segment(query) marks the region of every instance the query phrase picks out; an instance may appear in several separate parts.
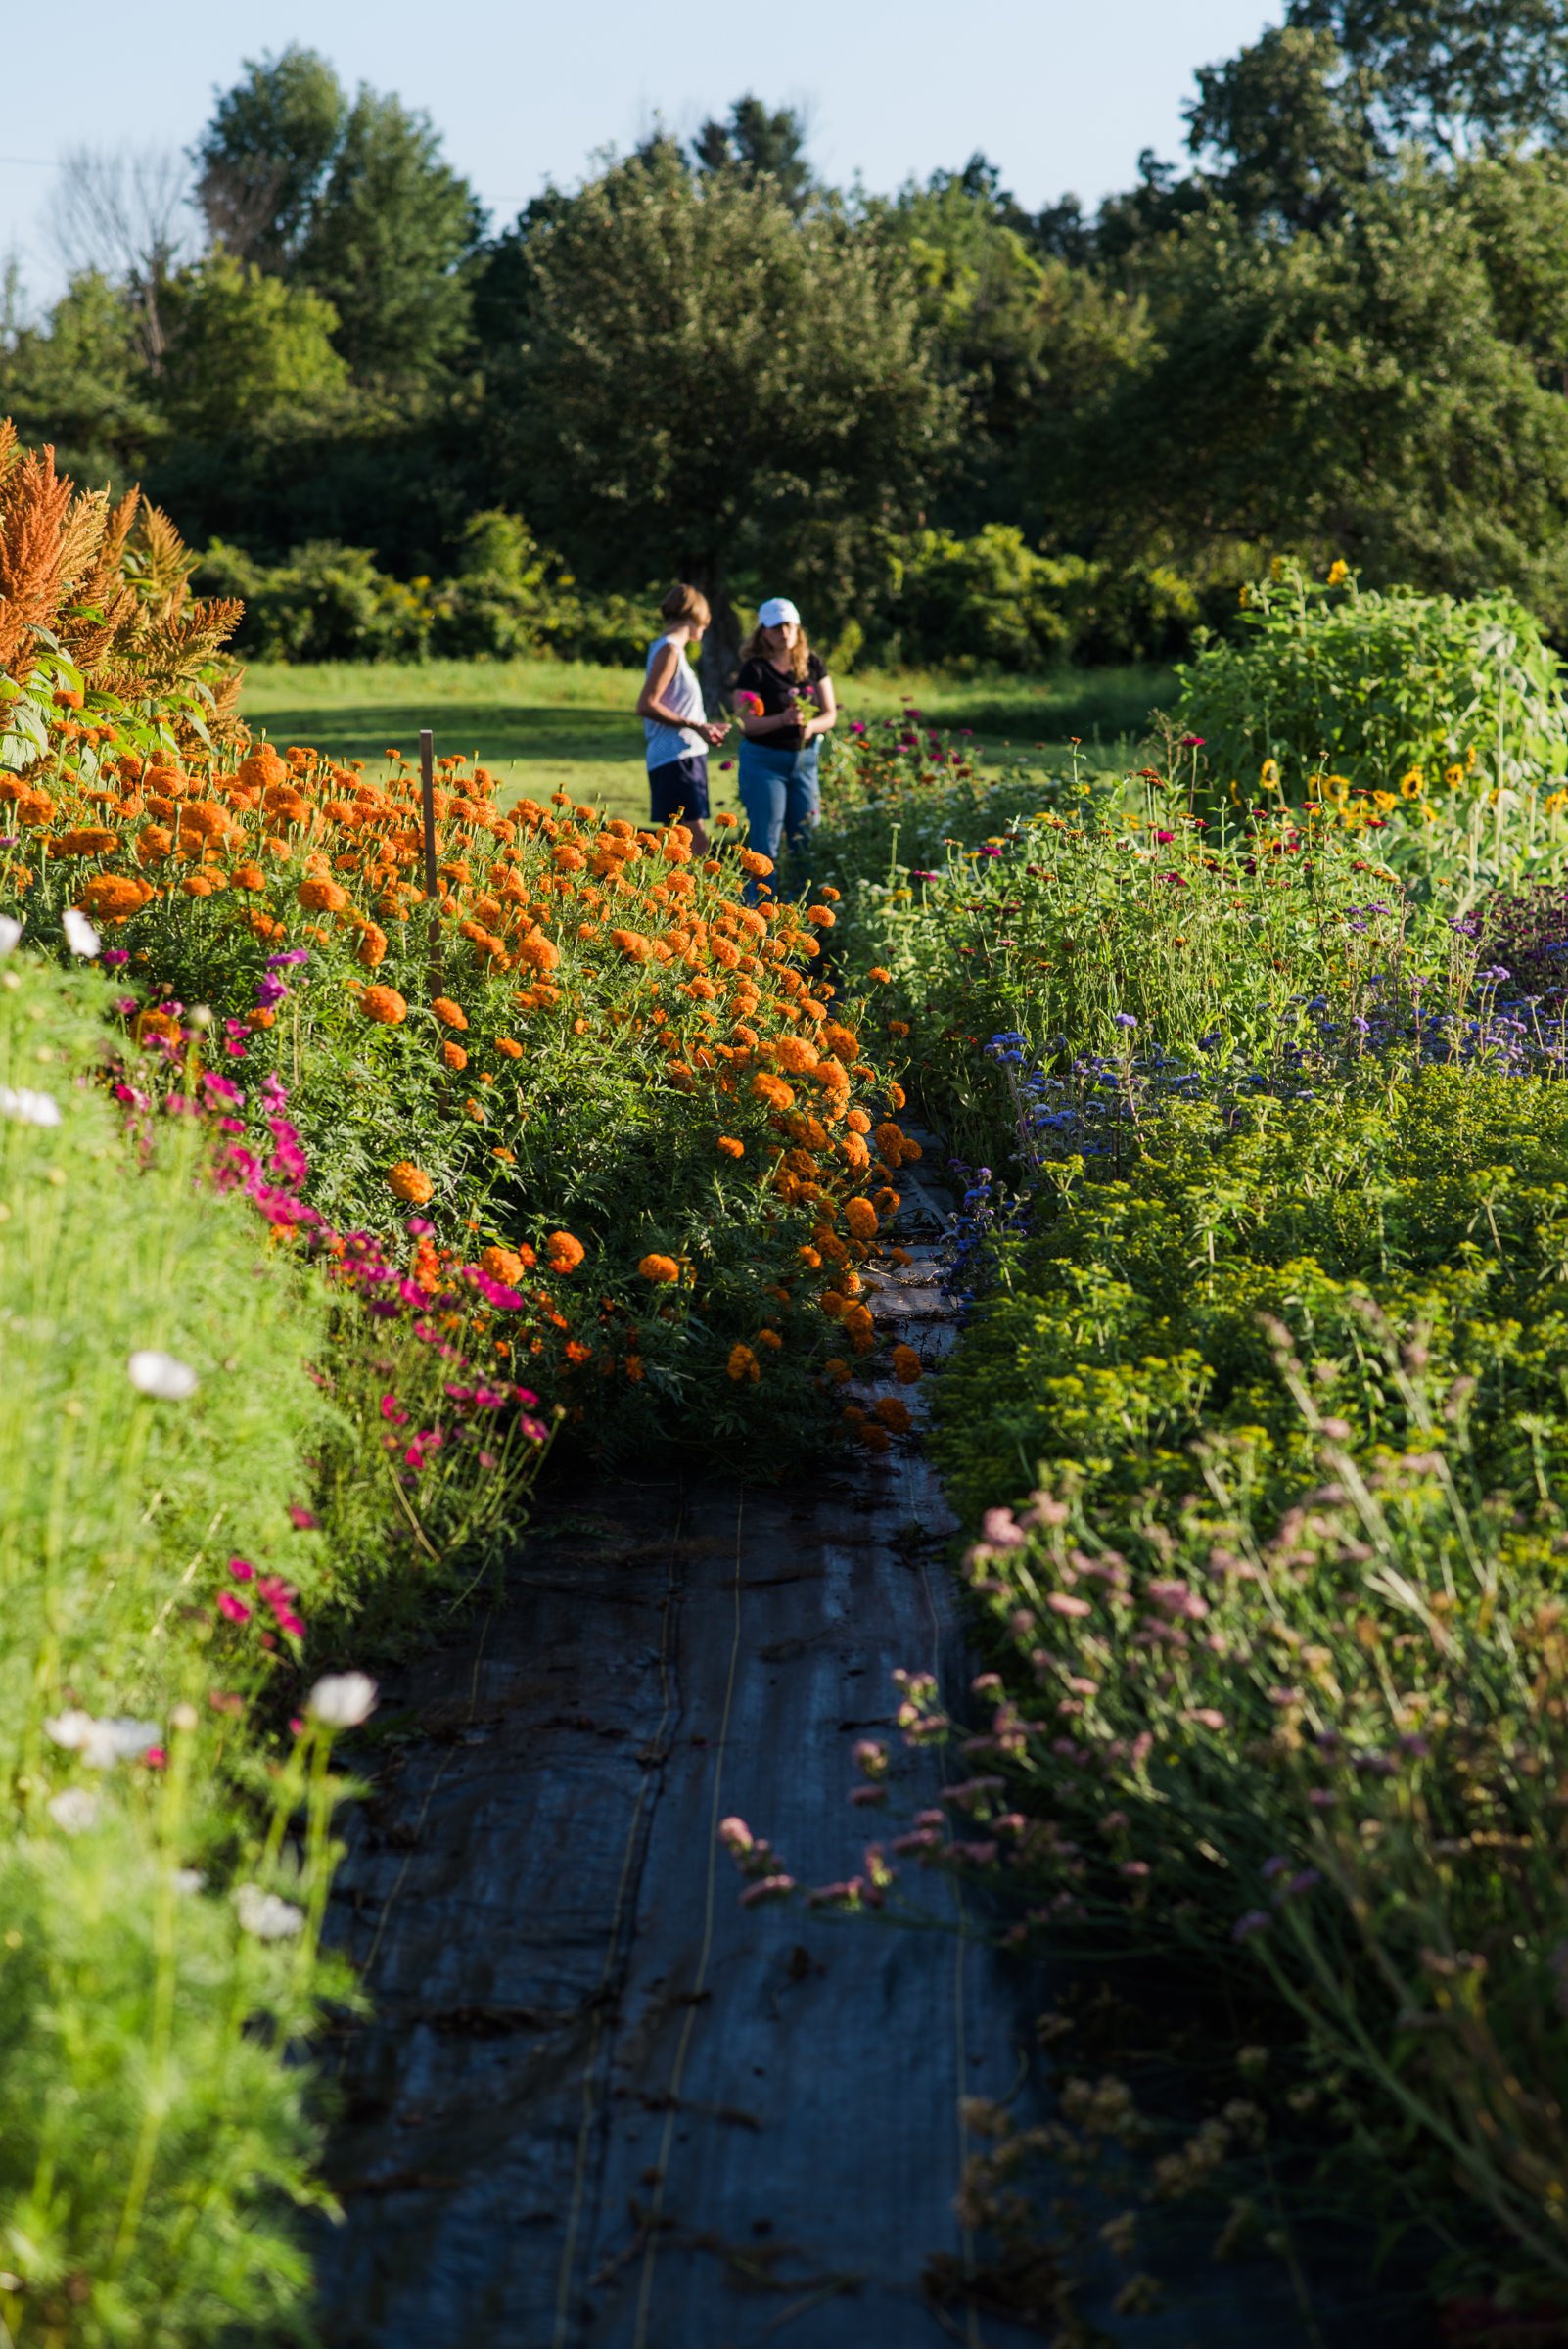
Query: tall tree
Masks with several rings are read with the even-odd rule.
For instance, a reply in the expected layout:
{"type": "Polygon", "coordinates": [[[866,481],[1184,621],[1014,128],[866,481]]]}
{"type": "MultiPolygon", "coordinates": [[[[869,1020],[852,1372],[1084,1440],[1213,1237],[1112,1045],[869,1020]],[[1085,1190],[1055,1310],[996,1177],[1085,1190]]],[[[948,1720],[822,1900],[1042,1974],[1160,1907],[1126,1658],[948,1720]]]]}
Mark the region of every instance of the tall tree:
{"type": "Polygon", "coordinates": [[[441,157],[439,138],[426,115],[407,111],[397,99],[361,88],[346,117],[328,178],[313,206],[294,272],[332,302],[340,319],[337,346],[357,373],[407,383],[427,379],[457,355],[468,330],[471,293],[464,268],[484,234],[484,214],[471,189],[441,157]]]}
{"type": "Polygon", "coordinates": [[[1348,557],[1376,578],[1463,592],[1502,582],[1533,596],[1557,627],[1568,622],[1568,401],[1548,383],[1538,352],[1514,341],[1510,326],[1532,317],[1548,338],[1563,314],[1562,269],[1513,222],[1514,265],[1499,262],[1461,181],[1419,165],[1367,191],[1349,219],[1317,235],[1248,237],[1219,203],[1166,247],[1144,273],[1156,331],[1141,364],[1126,370],[1081,410],[1062,471],[1085,515],[1118,530],[1129,548],[1166,550],[1199,568],[1251,560],[1260,546],[1348,557]]]}
{"type": "Polygon", "coordinates": [[[706,120],[691,146],[696,166],[710,174],[730,174],[749,185],[765,176],[772,180],[782,201],[798,212],[804,208],[813,188],[813,174],[806,156],[807,123],[798,111],[786,107],[770,113],[757,96],[748,93],[732,104],[727,121],[706,120]]]}
{"type": "Polygon", "coordinates": [[[721,173],[703,178],[636,163],[619,165],[559,207],[527,240],[530,327],[505,389],[514,479],[500,487],[574,557],[635,579],[678,573],[706,591],[717,622],[705,649],[708,688],[721,689],[737,633],[728,590],[740,563],[764,564],[773,591],[795,588],[841,613],[873,564],[878,541],[918,510],[955,439],[960,405],[933,366],[907,266],[885,246],[833,215],[795,217],[770,180],[721,173]]]}
{"type": "Polygon", "coordinates": [[[1340,217],[1360,188],[1390,162],[1372,118],[1375,85],[1367,68],[1351,66],[1330,32],[1289,24],[1270,29],[1225,64],[1197,69],[1198,96],[1186,109],[1189,148],[1206,165],[1209,182],[1250,227],[1272,220],[1291,230],[1318,230],[1340,217]]]}
{"type": "Polygon", "coordinates": [[[317,53],[293,44],[279,56],[246,62],[242,80],[217,98],[212,118],[191,153],[198,171],[197,195],[211,235],[240,259],[281,273],[292,265],[311,226],[315,205],[343,133],[349,106],[332,67],[317,53]]]}
{"type": "Polygon", "coordinates": [[[1397,138],[1416,141],[1452,158],[1483,145],[1561,139],[1568,134],[1568,13],[1560,0],[1289,0],[1287,23],[1292,26],[1330,33],[1350,63],[1375,80],[1378,106],[1397,138]]]}

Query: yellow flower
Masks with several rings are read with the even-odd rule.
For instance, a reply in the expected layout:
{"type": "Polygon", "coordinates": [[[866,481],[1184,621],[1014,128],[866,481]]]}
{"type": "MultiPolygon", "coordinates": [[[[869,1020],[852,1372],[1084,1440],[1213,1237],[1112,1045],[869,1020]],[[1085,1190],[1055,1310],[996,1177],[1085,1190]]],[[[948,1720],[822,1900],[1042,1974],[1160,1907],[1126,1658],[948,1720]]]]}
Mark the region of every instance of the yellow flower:
{"type": "Polygon", "coordinates": [[[1424,789],[1424,775],[1419,767],[1411,767],[1402,778],[1400,786],[1401,796],[1408,800],[1421,796],[1424,789]]]}
{"type": "Polygon", "coordinates": [[[1279,788],[1280,774],[1278,762],[1271,758],[1264,760],[1260,771],[1260,788],[1270,790],[1279,788]]]}
{"type": "Polygon", "coordinates": [[[1331,588],[1337,587],[1345,583],[1350,575],[1347,563],[1342,559],[1335,559],[1328,572],[1326,583],[1331,588]]]}
{"type": "Polygon", "coordinates": [[[1465,780],[1466,768],[1453,762],[1445,769],[1444,780],[1451,789],[1458,787],[1465,780]]]}

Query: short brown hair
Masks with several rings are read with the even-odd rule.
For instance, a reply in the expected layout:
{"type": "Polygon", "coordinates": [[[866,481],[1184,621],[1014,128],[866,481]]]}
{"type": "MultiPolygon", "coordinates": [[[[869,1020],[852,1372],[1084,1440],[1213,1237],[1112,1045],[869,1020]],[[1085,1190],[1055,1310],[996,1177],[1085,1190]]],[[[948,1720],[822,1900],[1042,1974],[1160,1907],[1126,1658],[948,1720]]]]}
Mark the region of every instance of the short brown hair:
{"type": "Polygon", "coordinates": [[[711,622],[710,606],[701,591],[688,584],[677,582],[664,596],[660,608],[663,618],[673,625],[685,622],[706,628],[711,622]]]}

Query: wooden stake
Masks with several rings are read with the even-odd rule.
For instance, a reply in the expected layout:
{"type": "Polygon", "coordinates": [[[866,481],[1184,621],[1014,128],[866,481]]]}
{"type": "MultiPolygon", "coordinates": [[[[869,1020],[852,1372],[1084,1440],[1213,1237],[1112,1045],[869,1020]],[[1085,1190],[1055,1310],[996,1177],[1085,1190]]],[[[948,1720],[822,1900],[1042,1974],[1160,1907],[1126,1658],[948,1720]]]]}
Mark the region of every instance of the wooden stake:
{"type": "Polygon", "coordinates": [[[438,889],[434,791],[434,742],[432,729],[421,729],[419,736],[422,789],[422,815],[425,884],[428,898],[435,900],[438,889]]]}

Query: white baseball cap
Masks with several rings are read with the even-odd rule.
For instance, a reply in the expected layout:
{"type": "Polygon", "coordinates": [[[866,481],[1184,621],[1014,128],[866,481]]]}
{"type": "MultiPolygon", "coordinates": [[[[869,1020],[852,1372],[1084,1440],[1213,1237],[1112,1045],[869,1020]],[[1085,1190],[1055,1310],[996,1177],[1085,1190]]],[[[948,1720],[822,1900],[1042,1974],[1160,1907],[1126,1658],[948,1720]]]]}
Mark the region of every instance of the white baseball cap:
{"type": "Polygon", "coordinates": [[[786,598],[774,597],[763,602],[759,611],[759,623],[763,626],[773,627],[791,623],[800,625],[800,614],[795,604],[786,598]]]}

